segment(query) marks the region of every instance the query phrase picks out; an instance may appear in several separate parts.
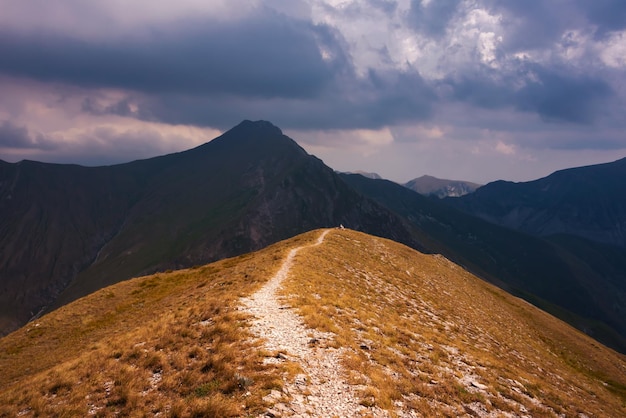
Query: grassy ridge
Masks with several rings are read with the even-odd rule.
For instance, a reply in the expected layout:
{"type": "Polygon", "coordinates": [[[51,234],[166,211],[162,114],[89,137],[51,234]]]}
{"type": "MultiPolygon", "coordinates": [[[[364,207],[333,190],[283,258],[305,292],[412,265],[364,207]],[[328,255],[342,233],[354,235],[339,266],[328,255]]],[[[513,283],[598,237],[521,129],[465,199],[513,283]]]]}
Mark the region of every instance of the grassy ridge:
{"type": "MultiPolygon", "coordinates": [[[[479,279],[439,255],[425,255],[397,243],[348,230],[332,230],[320,246],[302,249],[296,256],[282,293],[310,327],[336,333],[331,345],[346,348],[343,362],[349,382],[359,386],[361,404],[381,406],[392,414],[413,411],[420,416],[450,416],[504,413],[537,416],[626,416],[626,359],[557,319],[479,279]]],[[[250,295],[277,272],[290,249],[315,242],[320,231],[312,231],[254,253],[195,268],[137,278],[108,287],[51,313],[0,340],[0,416],[141,416],[157,414],[164,416],[259,416],[270,405],[263,397],[299,372],[296,363],[266,364],[263,359],[271,356],[249,332],[247,318],[238,308],[240,297],[250,295]]]]}
{"type": "Polygon", "coordinates": [[[253,255],[246,255],[197,268],[136,278],[104,289],[49,314],[0,340],[0,416],[79,416],[144,415],[226,417],[260,413],[266,405],[261,398],[273,389],[282,387],[281,372],[276,366],[263,364],[264,352],[249,334],[245,316],[235,308],[240,297],[251,293],[276,272],[289,248],[307,241],[310,237],[305,235],[269,248],[253,255]]]}
{"type": "Polygon", "coordinates": [[[349,348],[351,353],[344,362],[355,384],[364,385],[363,402],[374,403],[384,408],[416,409],[427,415],[457,416],[472,411],[503,412],[536,416],[575,415],[585,413],[600,416],[624,416],[626,412],[626,364],[625,357],[605,347],[559,320],[479,279],[438,255],[425,255],[393,242],[350,231],[336,231],[328,235],[324,245],[299,252],[285,291],[292,305],[297,306],[310,326],[337,333],[335,345],[349,348]]]}
{"type": "Polygon", "coordinates": [[[416,233],[430,251],[442,254],[481,277],[567,321],[602,342],[626,354],[626,318],[623,314],[624,298],[623,270],[624,260],[623,251],[607,257],[607,249],[580,239],[578,244],[574,244],[570,238],[545,240],[495,225],[458,211],[436,200],[426,198],[399,185],[386,181],[376,181],[356,175],[342,175],[343,179],[356,189],[409,220],[415,228],[416,233]],[[588,260],[589,254],[602,251],[603,256],[588,260]]]}

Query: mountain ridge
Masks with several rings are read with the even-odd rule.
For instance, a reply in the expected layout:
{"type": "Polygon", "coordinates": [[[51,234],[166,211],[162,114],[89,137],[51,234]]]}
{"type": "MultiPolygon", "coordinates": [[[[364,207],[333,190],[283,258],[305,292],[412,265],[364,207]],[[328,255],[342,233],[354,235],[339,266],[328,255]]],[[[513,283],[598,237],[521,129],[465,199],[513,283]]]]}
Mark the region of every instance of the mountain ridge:
{"type": "Polygon", "coordinates": [[[3,164],[0,173],[0,268],[5,291],[0,296],[0,328],[5,332],[28,320],[43,309],[54,309],[78,297],[122,279],[163,270],[187,267],[251,251],[310,229],[342,223],[417,246],[400,219],[385,209],[362,197],[341,182],[330,168],[306,152],[271,123],[245,121],[214,140],[187,151],[113,166],[91,167],[39,163],[3,164]]]}
{"type": "MultiPolygon", "coordinates": [[[[242,309],[246,299],[266,286],[297,249],[277,297],[282,302],[277,309],[297,313],[305,324],[304,332],[313,332],[320,338],[301,342],[318,357],[335,353],[341,358],[340,376],[355,392],[359,406],[373,415],[476,416],[517,415],[546,416],[622,416],[626,410],[626,357],[603,346],[564,323],[472,275],[441,256],[423,254],[395,242],[353,231],[338,229],[310,231],[252,253],[189,269],[140,277],[118,283],[72,302],[0,340],[0,415],[176,414],[229,417],[272,413],[290,417],[301,405],[313,415],[324,415],[315,396],[299,398],[299,391],[316,392],[315,380],[303,372],[304,359],[293,349],[268,348],[253,330],[254,322],[263,319],[242,309]],[[312,246],[324,232],[322,245],[312,246]]],[[[280,345],[283,337],[275,336],[269,342],[280,345]]]]}
{"type": "Polygon", "coordinates": [[[445,199],[448,203],[456,208],[494,223],[540,236],[546,236],[562,233],[579,236],[598,242],[626,247],[626,183],[622,180],[626,174],[626,157],[613,162],[595,165],[560,170],[546,177],[529,182],[516,183],[501,181],[490,183],[482,187],[472,194],[458,198],[445,199]]]}
{"type": "Polygon", "coordinates": [[[482,185],[466,181],[442,179],[427,175],[423,175],[423,176],[413,179],[402,185],[423,195],[432,195],[439,198],[452,197],[458,197],[472,193],[482,185]]]}
{"type": "Polygon", "coordinates": [[[622,267],[626,261],[626,256],[620,251],[606,252],[612,255],[613,259],[602,261],[600,256],[590,261],[585,258],[599,251],[594,243],[585,241],[578,247],[565,243],[533,236],[497,225],[463,212],[458,211],[439,199],[431,199],[395,183],[384,180],[372,180],[358,175],[343,175],[344,180],[361,193],[375,200],[411,222],[431,252],[440,253],[478,276],[515,294],[582,329],[607,344],[622,351],[626,349],[626,321],[622,314],[626,301],[626,284],[622,267]]]}
{"type": "Polygon", "coordinates": [[[336,173],[270,123],[245,121],[214,140],[187,151],[115,166],[89,167],[38,164],[0,165],[0,328],[5,333],[32,318],[113,283],[140,275],[201,265],[222,258],[244,254],[306,231],[340,225],[397,241],[424,252],[442,254],[481,277],[534,303],[617,349],[626,352],[626,323],[622,313],[626,306],[625,255],[590,242],[539,238],[500,227],[459,211],[435,199],[427,198],[392,182],[336,173]]]}

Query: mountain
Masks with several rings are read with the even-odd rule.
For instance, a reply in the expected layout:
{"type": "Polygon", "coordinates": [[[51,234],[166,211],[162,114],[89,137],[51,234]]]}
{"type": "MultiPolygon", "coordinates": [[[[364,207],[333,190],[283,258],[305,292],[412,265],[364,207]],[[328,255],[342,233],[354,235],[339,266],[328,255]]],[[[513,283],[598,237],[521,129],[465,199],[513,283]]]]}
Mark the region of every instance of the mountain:
{"type": "Polygon", "coordinates": [[[5,334],[43,313],[51,311],[92,292],[131,277],[200,265],[227,257],[241,255],[312,229],[341,225],[400,242],[427,253],[439,253],[489,281],[562,318],[607,345],[626,352],[626,254],[607,244],[600,245],[582,238],[573,240],[557,236],[540,238],[492,224],[458,210],[436,199],[428,198],[392,182],[336,173],[306,152],[271,123],[245,121],[218,138],[189,151],[108,167],[86,167],[25,162],[14,164],[0,162],[0,329],[5,334]]]}
{"type": "Polygon", "coordinates": [[[450,205],[491,222],[538,236],[548,236],[558,234],[566,234],[578,236],[597,242],[626,247],[626,167],[626,158],[614,162],[558,171],[547,177],[530,182],[516,183],[501,181],[490,183],[482,187],[472,194],[456,199],[446,200],[450,205]]]}
{"type": "Polygon", "coordinates": [[[306,152],[271,123],[245,121],[216,139],[189,151],[108,167],[85,167],[24,161],[14,164],[0,162],[0,329],[4,334],[18,327],[40,312],[53,309],[103,287],[134,276],[197,265],[259,249],[278,241],[312,229],[342,224],[419,247],[400,218],[352,190],[328,167],[306,152]]]}
{"type": "Polygon", "coordinates": [[[398,243],[349,230],[309,231],[259,251],[196,268],[140,277],[109,286],[46,315],[0,340],[0,416],[195,416],[218,417],[253,416],[296,416],[332,416],[326,408],[353,407],[345,416],[587,416],[620,417],[626,415],[626,358],[551,316],[472,275],[440,255],[425,255],[398,243]],[[267,336],[257,332],[277,314],[296,319],[295,325],[270,330],[267,336]],[[248,311],[255,294],[274,306],[273,310],[248,311]],[[274,279],[281,278],[282,292],[269,291],[274,279]],[[316,336],[292,341],[299,333],[316,336]],[[325,380],[318,379],[318,373],[327,373],[325,380]]]}
{"type": "Polygon", "coordinates": [[[439,198],[452,197],[460,197],[474,192],[478,188],[482,186],[475,183],[465,181],[440,179],[432,176],[425,175],[414,179],[404,184],[404,186],[423,195],[432,195],[439,198]]]}
{"type": "Polygon", "coordinates": [[[429,251],[442,254],[482,278],[493,283],[563,319],[608,345],[626,353],[626,254],[608,246],[602,246],[581,238],[576,240],[544,239],[496,225],[457,210],[441,200],[428,198],[390,181],[369,179],[358,175],[342,175],[343,180],[360,193],[373,199],[380,204],[411,222],[418,238],[429,251]]]}
{"type": "Polygon", "coordinates": [[[356,171],[354,172],[346,172],[343,174],[359,174],[368,178],[375,179],[382,179],[382,178],[379,174],[371,172],[360,171],[356,171]]]}

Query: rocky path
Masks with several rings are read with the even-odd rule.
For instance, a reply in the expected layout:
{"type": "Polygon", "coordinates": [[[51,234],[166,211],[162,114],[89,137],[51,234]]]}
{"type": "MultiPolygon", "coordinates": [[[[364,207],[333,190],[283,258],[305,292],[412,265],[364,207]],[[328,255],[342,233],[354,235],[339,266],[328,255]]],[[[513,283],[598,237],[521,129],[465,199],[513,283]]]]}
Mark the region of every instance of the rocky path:
{"type": "MultiPolygon", "coordinates": [[[[384,411],[367,408],[359,404],[355,387],[347,383],[343,378],[342,367],[340,363],[341,349],[329,348],[324,342],[332,340],[333,334],[323,333],[306,327],[302,320],[292,309],[282,304],[277,295],[277,291],[288,274],[297,253],[309,245],[292,249],[278,272],[258,291],[249,298],[241,299],[244,310],[254,316],[251,332],[265,340],[265,348],[272,353],[284,353],[277,356],[266,358],[267,362],[293,361],[299,364],[304,372],[291,381],[286,381],[282,392],[274,391],[265,399],[274,405],[267,412],[266,416],[335,417],[385,416],[384,411]]],[[[325,230],[311,247],[322,244],[329,230],[325,230]]]]}

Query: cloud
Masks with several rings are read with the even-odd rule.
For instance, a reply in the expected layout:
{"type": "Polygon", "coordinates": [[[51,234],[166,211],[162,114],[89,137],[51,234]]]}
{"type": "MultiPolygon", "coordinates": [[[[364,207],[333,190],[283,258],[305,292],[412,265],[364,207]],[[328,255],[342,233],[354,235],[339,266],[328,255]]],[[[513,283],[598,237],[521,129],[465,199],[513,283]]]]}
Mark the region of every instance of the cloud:
{"type": "Polygon", "coordinates": [[[580,12],[577,8],[569,7],[561,2],[548,2],[540,0],[529,0],[522,2],[499,0],[485,1],[486,5],[492,12],[500,14],[507,31],[504,46],[508,51],[513,51],[542,48],[552,45],[561,35],[564,30],[569,27],[579,27],[580,12]]]}
{"type": "Polygon", "coordinates": [[[301,140],[304,146],[312,149],[318,151],[322,149],[331,150],[339,148],[343,151],[348,151],[360,154],[364,156],[369,156],[374,154],[381,148],[390,145],[394,140],[393,136],[389,128],[384,128],[375,130],[365,129],[316,131],[312,132],[295,131],[293,135],[301,140]]]}
{"type": "MultiPolygon", "coordinates": [[[[131,2],[124,0],[91,0],[87,2],[80,0],[30,0],[26,2],[19,2],[8,0],[1,0],[3,12],[0,16],[0,27],[15,33],[26,33],[34,30],[43,33],[63,33],[82,39],[92,41],[106,39],[116,39],[120,41],[139,34],[149,37],[154,29],[172,22],[180,21],[190,17],[212,21],[233,22],[244,20],[265,8],[265,3],[270,3],[272,9],[286,10],[286,0],[178,0],[174,2],[156,2],[152,0],[135,0],[131,2]]],[[[302,4],[302,0],[291,0],[288,5],[302,4]]]]}
{"type": "Polygon", "coordinates": [[[31,134],[25,126],[17,126],[10,121],[3,121],[0,125],[0,148],[8,148],[28,150],[52,150],[56,148],[56,144],[41,134],[31,134]]]}
{"type": "Polygon", "coordinates": [[[432,89],[417,72],[393,73],[378,72],[371,70],[366,78],[359,78],[350,73],[337,78],[334,84],[335,88],[325,91],[315,100],[300,100],[287,98],[255,99],[232,97],[217,101],[209,97],[172,95],[148,96],[138,103],[138,113],[144,120],[157,120],[168,123],[191,124],[202,126],[214,126],[225,129],[234,125],[244,118],[270,120],[286,129],[376,129],[402,121],[427,119],[431,113],[431,106],[436,97],[432,89]]]}
{"type": "Polygon", "coordinates": [[[514,95],[516,107],[524,111],[532,111],[537,113],[543,118],[549,121],[563,121],[581,123],[591,123],[602,111],[602,107],[608,105],[608,99],[612,96],[610,86],[603,80],[584,75],[574,76],[563,74],[544,68],[537,67],[533,69],[538,81],[528,83],[514,95]]]}
{"type": "Polygon", "coordinates": [[[57,147],[52,153],[40,154],[43,159],[48,160],[52,158],[57,161],[66,162],[80,161],[86,165],[106,165],[119,163],[156,156],[188,149],[214,138],[220,133],[213,130],[206,132],[197,129],[181,126],[166,126],[157,124],[129,121],[125,123],[104,123],[93,126],[78,127],[55,133],[54,138],[57,142],[57,147]]]}
{"type": "Polygon", "coordinates": [[[516,148],[515,146],[511,144],[507,144],[501,141],[496,142],[495,150],[498,152],[505,155],[512,155],[516,154],[516,148]]]}
{"type": "Polygon", "coordinates": [[[599,54],[600,58],[605,65],[612,68],[626,68],[626,31],[615,32],[606,38],[605,42],[598,44],[599,54]]]}
{"type": "Polygon", "coordinates": [[[500,0],[485,0],[485,6],[498,13],[502,14],[507,30],[507,35],[505,43],[508,50],[519,50],[549,47],[558,41],[564,33],[573,29],[584,28],[599,37],[603,37],[612,32],[626,29],[626,3],[620,0],[596,0],[592,1],[584,0],[559,1],[527,0],[523,2],[500,0]]]}
{"type": "MultiPolygon", "coordinates": [[[[113,114],[146,120],[226,128],[245,118],[267,118],[288,128],[311,129],[375,129],[397,123],[422,121],[432,116],[432,103],[451,98],[487,108],[505,106],[525,112],[535,112],[548,121],[588,123],[594,120],[596,105],[610,97],[611,86],[603,78],[591,75],[568,74],[568,68],[557,69],[558,63],[507,55],[504,46],[519,28],[555,31],[555,36],[541,37],[541,43],[560,38],[561,23],[551,25],[541,20],[557,13],[555,7],[536,0],[529,0],[528,9],[507,2],[487,1],[470,4],[461,0],[413,1],[405,11],[398,3],[385,0],[366,0],[335,7],[324,4],[326,20],[314,23],[304,19],[310,11],[300,1],[289,7],[279,0],[270,3],[274,8],[253,6],[253,2],[239,2],[248,7],[239,18],[219,18],[201,13],[194,18],[177,14],[175,20],[164,22],[153,16],[150,25],[136,29],[123,43],[116,36],[78,37],[70,30],[53,29],[0,32],[0,72],[10,75],[92,89],[94,94],[84,100],[82,110],[93,115],[113,114]],[[423,76],[420,70],[424,62],[418,57],[400,65],[400,58],[412,48],[395,44],[394,36],[407,36],[399,27],[402,18],[411,20],[414,29],[435,41],[421,40],[428,50],[440,50],[437,67],[443,77],[423,76]],[[359,38],[347,29],[347,15],[358,27],[374,19],[391,19],[386,28],[393,33],[374,44],[375,38],[365,35],[370,48],[358,46],[359,38]],[[125,96],[105,106],[96,99],[98,89],[118,89],[125,96]],[[505,34],[506,19],[515,18],[517,23],[505,34]],[[360,57],[370,57],[356,64],[360,57]]],[[[611,46],[604,49],[605,61],[615,66],[622,62],[615,56],[622,46],[614,35],[611,46]]],[[[566,21],[576,21],[583,12],[560,13],[566,21]]],[[[96,3],[90,13],[103,8],[103,3],[96,3]]],[[[111,6],[110,14],[118,14],[117,6],[111,6]]]]}
{"type": "Polygon", "coordinates": [[[530,63],[518,65],[516,73],[500,73],[496,75],[491,71],[485,69],[455,77],[446,79],[441,85],[441,89],[450,88],[452,99],[470,103],[484,108],[493,109],[501,107],[509,107],[520,111],[535,113],[546,121],[588,124],[593,122],[605,112],[601,108],[609,105],[614,97],[610,85],[602,79],[589,75],[571,74],[557,68],[548,68],[530,63]]]}
{"type": "Polygon", "coordinates": [[[577,0],[576,5],[582,9],[585,15],[591,23],[598,26],[598,34],[604,35],[610,32],[626,29],[626,2],[619,0],[596,0],[592,1],[582,0],[577,0]]]}
{"type": "Polygon", "coordinates": [[[538,150],[617,150],[626,148],[623,137],[626,109],[626,4],[621,0],[574,0],[513,2],[501,0],[179,0],[172,2],[106,0],[35,0],[20,2],[0,0],[0,146],[1,158],[41,158],[48,161],[115,162],[181,150],[216,136],[208,134],[228,129],[244,119],[268,119],[314,148],[344,150],[334,161],[368,162],[384,152],[390,165],[393,158],[405,158],[404,170],[413,169],[411,159],[428,147],[430,160],[441,154],[442,161],[459,162],[481,155],[480,171],[488,158],[517,160],[538,150]],[[444,154],[457,156],[446,160],[444,154]]]}
{"type": "Polygon", "coordinates": [[[173,125],[142,121],[117,116],[93,117],[81,115],[65,115],[57,111],[53,111],[56,125],[56,129],[40,133],[36,127],[39,121],[37,117],[37,109],[33,109],[33,118],[29,121],[32,126],[5,121],[0,123],[0,154],[2,159],[13,162],[25,159],[62,163],[79,163],[85,165],[105,165],[125,162],[136,159],[146,158],[189,149],[209,141],[222,133],[217,130],[191,126],[173,125]]]}
{"type": "Polygon", "coordinates": [[[409,24],[416,30],[430,37],[439,37],[444,34],[456,12],[461,0],[412,0],[410,9],[408,15],[409,24]]]}
{"type": "Polygon", "coordinates": [[[391,14],[396,11],[398,5],[396,1],[384,0],[367,0],[367,5],[374,8],[381,10],[387,14],[391,14]]]}
{"type": "Polygon", "coordinates": [[[13,77],[26,77],[42,81],[59,82],[93,88],[118,88],[150,93],[176,93],[194,95],[237,95],[251,97],[289,97],[302,98],[315,96],[332,81],[335,62],[331,56],[323,57],[320,48],[332,49],[332,37],[326,28],[263,9],[260,13],[238,22],[188,18],[154,28],[148,37],[138,34],[122,41],[115,39],[84,40],[71,34],[52,31],[0,32],[0,72],[13,77]]]}

